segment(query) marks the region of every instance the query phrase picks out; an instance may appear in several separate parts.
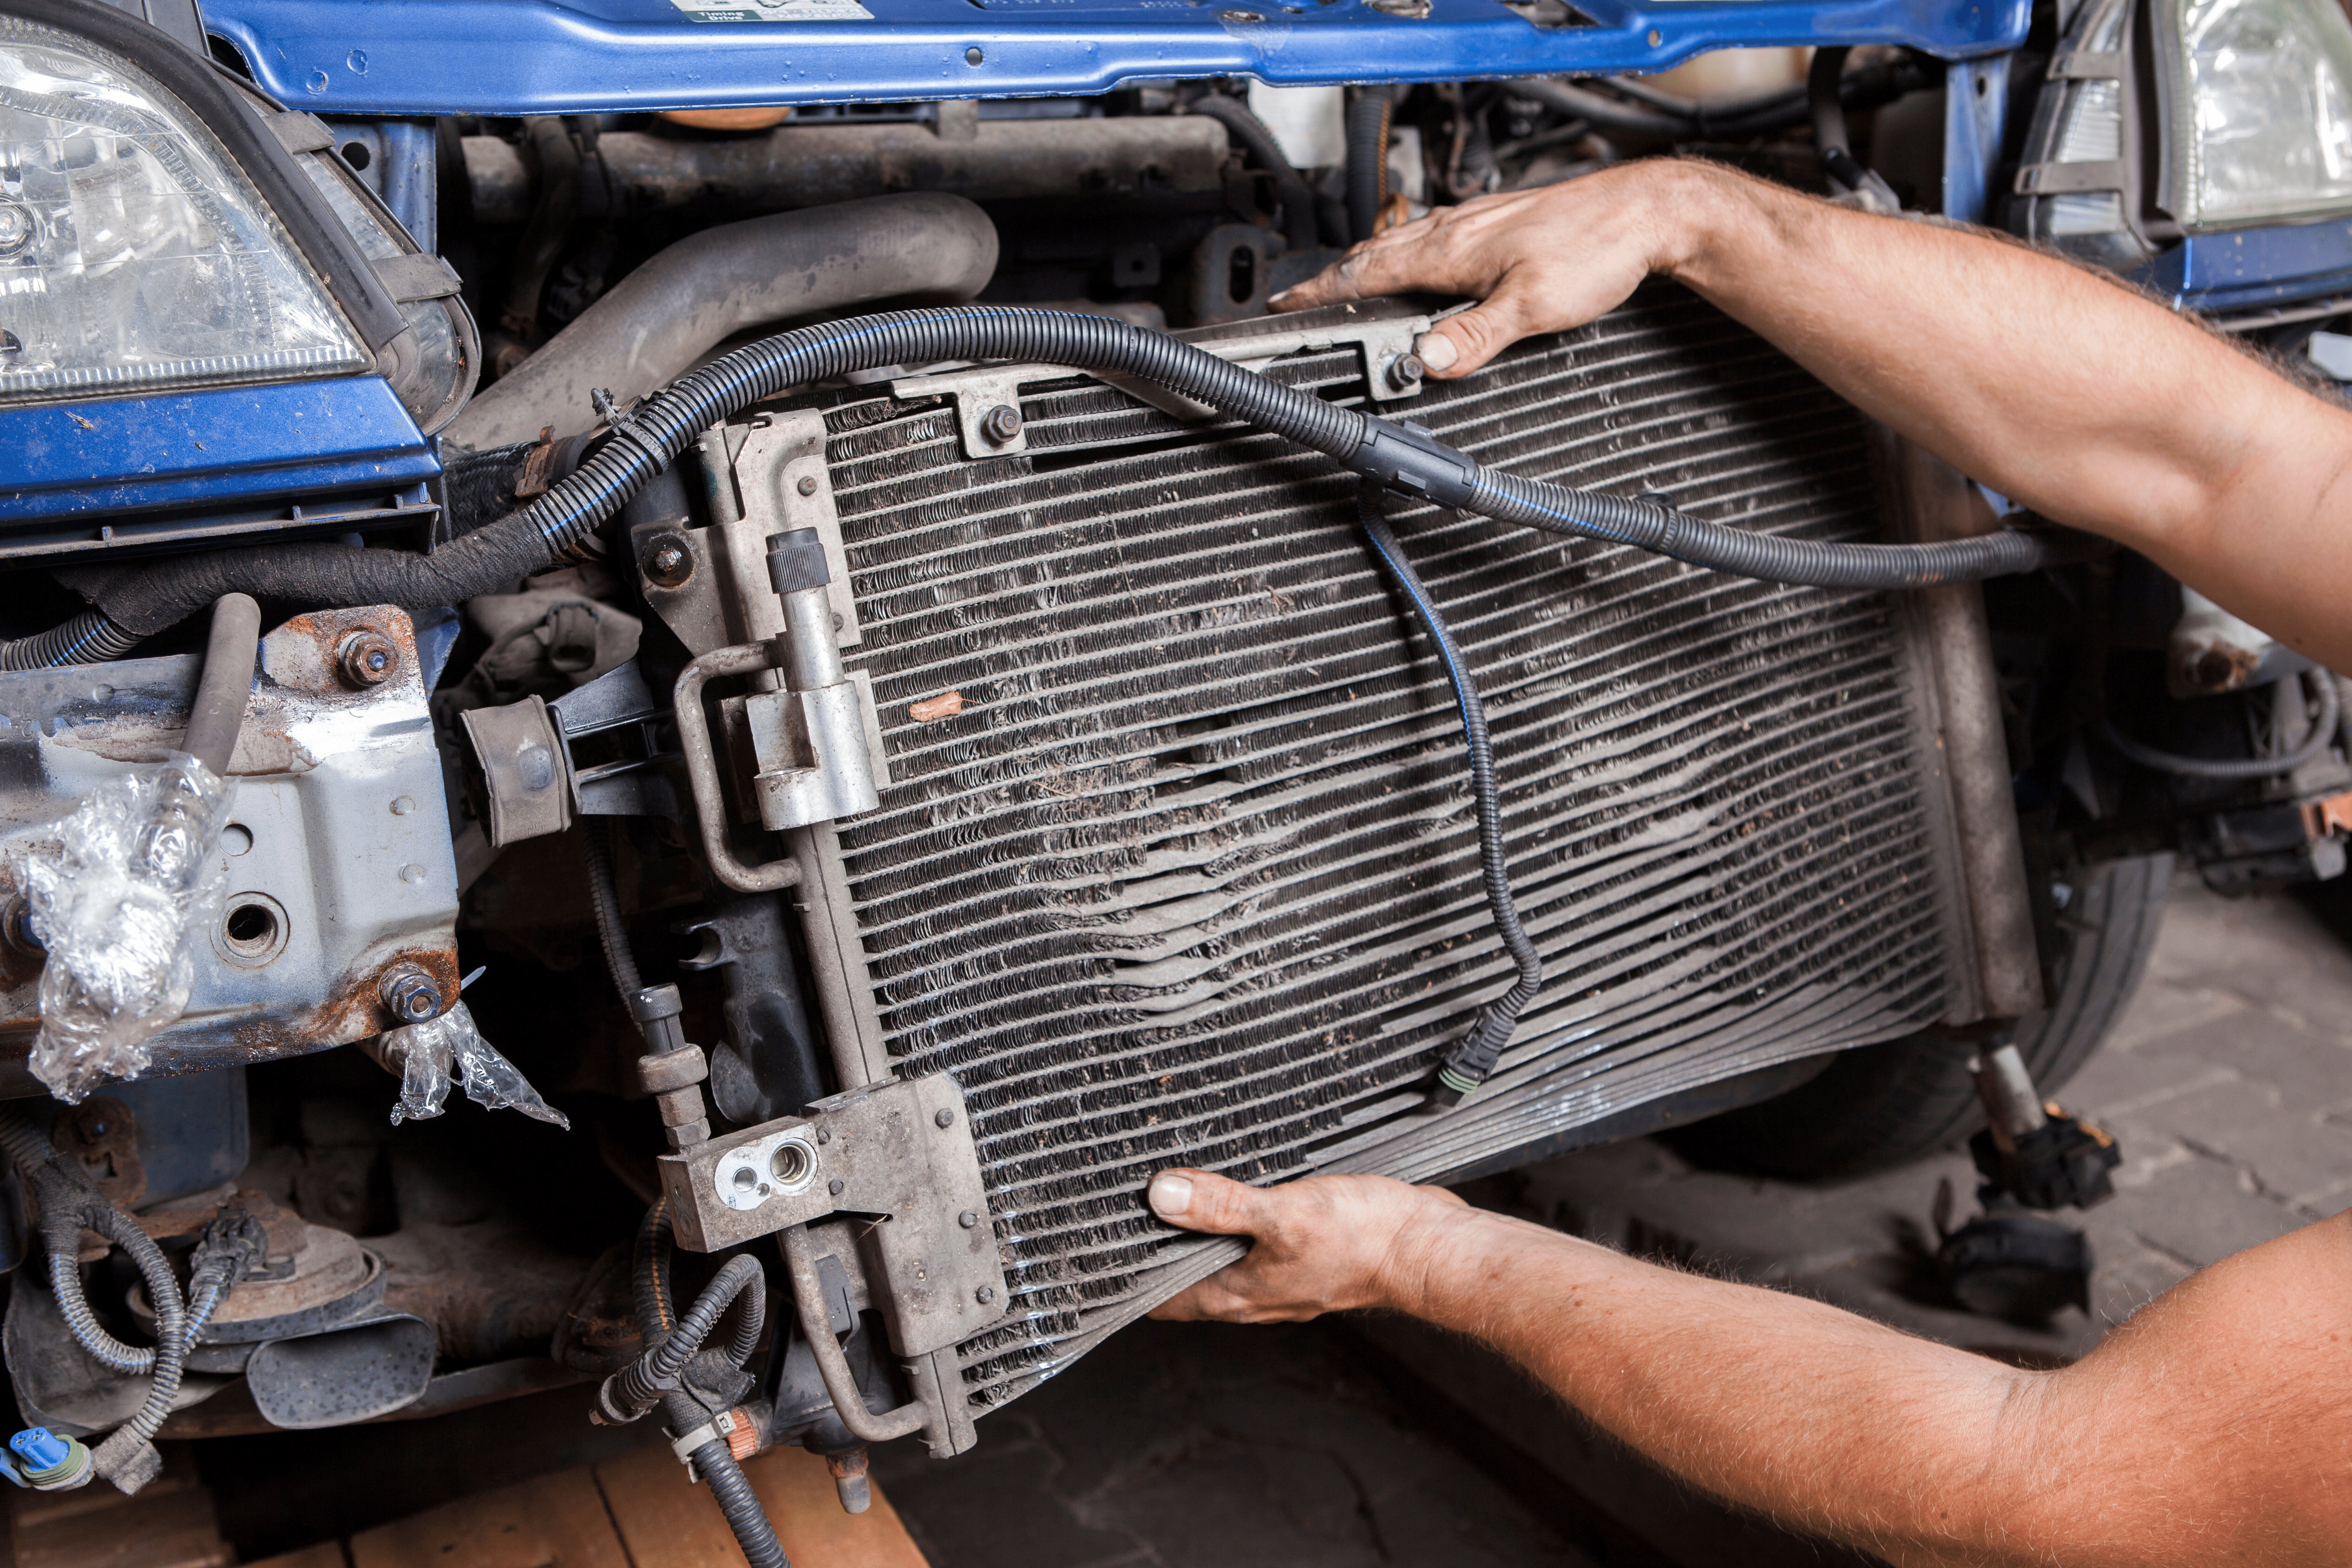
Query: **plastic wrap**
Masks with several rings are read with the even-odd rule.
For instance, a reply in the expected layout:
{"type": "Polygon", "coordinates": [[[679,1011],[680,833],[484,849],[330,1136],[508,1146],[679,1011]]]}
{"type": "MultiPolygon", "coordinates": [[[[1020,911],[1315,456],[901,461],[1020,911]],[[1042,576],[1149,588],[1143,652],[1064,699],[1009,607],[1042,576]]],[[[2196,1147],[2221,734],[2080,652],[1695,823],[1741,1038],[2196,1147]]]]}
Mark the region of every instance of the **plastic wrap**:
{"type": "Polygon", "coordinates": [[[510,1108],[568,1131],[568,1118],[546,1103],[518,1068],[483,1038],[462,999],[434,1019],[396,1028],[379,1037],[378,1060],[402,1077],[400,1094],[390,1118],[394,1126],[407,1120],[439,1116],[454,1073],[462,1079],[467,1097],[489,1110],[510,1108]]]}
{"type": "Polygon", "coordinates": [[[47,837],[16,847],[10,858],[32,935],[47,951],[37,993],[42,1022],[27,1064],[58,1100],[78,1103],[102,1079],[135,1078],[149,1066],[148,1038],[182,1016],[194,982],[193,943],[219,919],[228,872],[218,842],[228,817],[234,785],[192,758],[176,756],[162,763],[136,768],[92,792],[47,837]]]}

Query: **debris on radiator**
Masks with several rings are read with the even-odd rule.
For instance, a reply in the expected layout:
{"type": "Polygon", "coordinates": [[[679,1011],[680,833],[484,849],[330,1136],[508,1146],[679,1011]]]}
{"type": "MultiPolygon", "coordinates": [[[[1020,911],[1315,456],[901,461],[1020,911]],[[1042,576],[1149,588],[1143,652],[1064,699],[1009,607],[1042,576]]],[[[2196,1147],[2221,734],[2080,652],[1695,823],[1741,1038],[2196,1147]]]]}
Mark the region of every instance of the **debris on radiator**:
{"type": "Polygon", "coordinates": [[[91,790],[49,837],[19,847],[10,858],[30,939],[47,952],[37,988],[41,1023],[27,1065],[58,1099],[77,1103],[102,1079],[134,1079],[149,1067],[149,1037],[181,1017],[194,978],[189,933],[207,929],[220,914],[228,873],[218,852],[235,787],[193,757],[177,756],[159,764],[133,768],[91,790]]]}

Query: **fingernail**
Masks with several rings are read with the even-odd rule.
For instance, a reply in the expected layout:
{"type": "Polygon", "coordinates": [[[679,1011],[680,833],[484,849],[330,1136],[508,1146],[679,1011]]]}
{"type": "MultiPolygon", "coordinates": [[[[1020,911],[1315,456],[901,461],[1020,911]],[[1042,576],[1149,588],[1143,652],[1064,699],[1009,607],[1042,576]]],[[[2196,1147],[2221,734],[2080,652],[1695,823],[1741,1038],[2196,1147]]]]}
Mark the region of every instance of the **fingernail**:
{"type": "Polygon", "coordinates": [[[1443,371],[1451,367],[1459,359],[1459,351],[1448,336],[1433,331],[1423,335],[1416,341],[1415,349],[1426,367],[1433,371],[1443,371]]]}
{"type": "Polygon", "coordinates": [[[1193,1184],[1190,1178],[1164,1172],[1155,1176],[1149,1187],[1149,1200],[1155,1212],[1166,1219],[1181,1217],[1188,1213],[1193,1192],[1193,1184]]]}

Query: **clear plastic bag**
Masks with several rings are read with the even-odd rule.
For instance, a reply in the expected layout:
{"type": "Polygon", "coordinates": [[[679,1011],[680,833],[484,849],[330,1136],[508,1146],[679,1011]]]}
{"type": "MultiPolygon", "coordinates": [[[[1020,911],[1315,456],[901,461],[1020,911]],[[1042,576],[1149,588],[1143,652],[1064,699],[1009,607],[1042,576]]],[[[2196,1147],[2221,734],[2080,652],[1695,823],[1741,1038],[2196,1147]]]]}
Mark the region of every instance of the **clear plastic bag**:
{"type": "Polygon", "coordinates": [[[183,1016],[194,977],[192,945],[219,918],[228,873],[218,847],[235,786],[191,757],[135,768],[93,791],[46,837],[14,847],[9,858],[33,936],[47,951],[37,993],[42,1022],[27,1065],[58,1100],[77,1103],[102,1080],[136,1079],[149,1065],[148,1038],[183,1016]]]}
{"type": "Polygon", "coordinates": [[[483,1038],[462,999],[434,1019],[390,1030],[379,1038],[375,1053],[383,1065],[401,1074],[402,1089],[390,1118],[394,1126],[407,1119],[427,1119],[440,1115],[454,1072],[462,1079],[467,1098],[489,1110],[510,1108],[568,1131],[568,1118],[546,1103],[514,1065],[483,1038]]]}

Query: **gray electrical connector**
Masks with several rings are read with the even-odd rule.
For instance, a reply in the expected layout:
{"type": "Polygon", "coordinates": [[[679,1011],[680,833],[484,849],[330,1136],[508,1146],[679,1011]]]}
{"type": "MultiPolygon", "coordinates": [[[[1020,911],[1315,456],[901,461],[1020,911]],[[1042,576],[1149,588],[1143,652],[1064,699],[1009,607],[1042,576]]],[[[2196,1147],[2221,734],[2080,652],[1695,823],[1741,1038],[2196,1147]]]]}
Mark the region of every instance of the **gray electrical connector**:
{"type": "Polygon", "coordinates": [[[780,664],[785,677],[784,690],[754,693],[746,700],[744,716],[755,759],[754,795],[763,826],[778,832],[873,810],[878,804],[876,725],[866,689],[844,670],[829,589],[832,581],[820,535],[810,528],[771,535],[766,556],[771,582],[783,605],[785,625],[780,664]]]}

